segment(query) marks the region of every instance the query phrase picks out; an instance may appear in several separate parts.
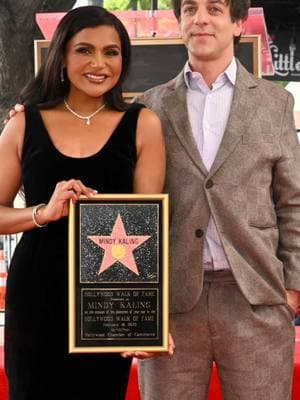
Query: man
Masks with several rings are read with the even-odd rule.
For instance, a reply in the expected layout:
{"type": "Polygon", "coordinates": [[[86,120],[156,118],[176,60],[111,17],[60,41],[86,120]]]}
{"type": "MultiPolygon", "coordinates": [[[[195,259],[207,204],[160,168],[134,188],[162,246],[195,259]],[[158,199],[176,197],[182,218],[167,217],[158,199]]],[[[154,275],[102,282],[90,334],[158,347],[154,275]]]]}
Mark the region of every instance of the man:
{"type": "Polygon", "coordinates": [[[300,301],[300,153],[294,125],[292,96],[274,84],[257,78],[248,73],[234,57],[234,42],[241,34],[250,4],[250,0],[174,0],[174,11],[179,22],[183,40],[188,50],[188,61],[183,70],[176,78],[144,93],[139,100],[158,113],[162,121],[166,139],[168,161],[166,191],[170,194],[171,312],[171,330],[177,349],[172,358],[160,357],[139,362],[140,387],[143,400],[205,400],[207,396],[213,361],[217,367],[225,400],[286,400],[290,399],[293,365],[294,331],[293,318],[300,301]]]}

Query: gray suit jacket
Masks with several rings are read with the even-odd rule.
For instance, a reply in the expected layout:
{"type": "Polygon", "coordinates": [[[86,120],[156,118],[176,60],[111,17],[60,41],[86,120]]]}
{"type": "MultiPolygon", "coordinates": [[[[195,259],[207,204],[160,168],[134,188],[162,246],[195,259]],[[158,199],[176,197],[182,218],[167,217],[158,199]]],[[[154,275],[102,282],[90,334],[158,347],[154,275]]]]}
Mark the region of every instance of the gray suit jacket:
{"type": "Polygon", "coordinates": [[[285,302],[285,287],[300,290],[300,152],[293,117],[293,99],[290,94],[273,83],[257,78],[250,74],[238,63],[237,78],[231,111],[224,137],[211,170],[208,172],[203,164],[194,140],[188,116],[185,85],[182,72],[174,79],[144,93],[138,100],[156,112],[162,121],[167,148],[167,172],[165,192],[169,193],[170,199],[171,312],[185,312],[193,308],[200,296],[203,283],[203,271],[202,264],[204,236],[211,214],[214,219],[234,276],[243,294],[251,304],[280,304],[285,302]]]}

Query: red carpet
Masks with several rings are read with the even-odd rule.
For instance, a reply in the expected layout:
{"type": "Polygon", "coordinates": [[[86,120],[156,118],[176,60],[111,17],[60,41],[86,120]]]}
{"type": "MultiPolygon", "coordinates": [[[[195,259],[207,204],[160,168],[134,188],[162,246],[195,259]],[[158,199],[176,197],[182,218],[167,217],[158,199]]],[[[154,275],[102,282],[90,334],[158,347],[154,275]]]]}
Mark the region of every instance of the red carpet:
{"type": "MultiPolygon", "coordinates": [[[[300,400],[300,327],[296,327],[296,338],[295,361],[294,377],[293,388],[293,393],[292,400],[300,400]]],[[[7,384],[3,368],[3,328],[0,327],[0,400],[7,400],[7,384]]],[[[137,374],[136,363],[134,363],[132,368],[126,400],[141,400],[140,397],[137,385],[137,374]]],[[[222,400],[216,369],[213,369],[213,377],[212,381],[209,395],[208,400],[222,400]]]]}

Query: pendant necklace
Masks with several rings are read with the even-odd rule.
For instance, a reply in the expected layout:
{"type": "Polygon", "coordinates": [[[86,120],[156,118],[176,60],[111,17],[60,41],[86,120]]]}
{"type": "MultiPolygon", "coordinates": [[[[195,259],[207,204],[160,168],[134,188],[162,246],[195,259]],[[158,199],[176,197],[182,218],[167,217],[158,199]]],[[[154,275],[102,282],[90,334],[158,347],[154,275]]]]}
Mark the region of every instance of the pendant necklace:
{"type": "Polygon", "coordinates": [[[91,123],[91,118],[92,118],[105,107],[105,103],[101,105],[98,109],[88,116],[83,116],[77,113],[70,107],[65,98],[64,99],[64,103],[68,111],[72,113],[72,114],[78,118],[86,121],[86,125],[90,125],[91,123]]]}

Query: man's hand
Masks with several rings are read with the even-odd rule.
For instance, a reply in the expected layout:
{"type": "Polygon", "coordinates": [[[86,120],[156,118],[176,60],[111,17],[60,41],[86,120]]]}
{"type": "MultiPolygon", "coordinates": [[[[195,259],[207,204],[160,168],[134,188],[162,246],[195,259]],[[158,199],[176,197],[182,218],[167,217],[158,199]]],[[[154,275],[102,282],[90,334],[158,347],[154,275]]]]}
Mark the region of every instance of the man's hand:
{"type": "Polygon", "coordinates": [[[290,289],[286,289],[287,301],[288,305],[293,309],[295,313],[300,309],[300,291],[298,291],[290,289]]]}
{"type": "Polygon", "coordinates": [[[172,356],[174,352],[175,348],[175,345],[171,334],[169,334],[169,341],[168,352],[164,353],[158,352],[159,353],[149,352],[136,352],[138,351],[132,352],[125,352],[121,353],[121,356],[125,358],[130,357],[134,357],[142,360],[145,359],[151,358],[163,355],[167,355],[172,356]]]}
{"type": "Polygon", "coordinates": [[[8,116],[9,117],[2,122],[5,124],[19,112],[23,112],[24,110],[24,105],[20,104],[16,104],[13,109],[10,110],[8,116]]]}

